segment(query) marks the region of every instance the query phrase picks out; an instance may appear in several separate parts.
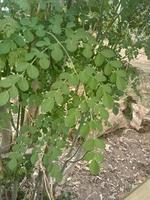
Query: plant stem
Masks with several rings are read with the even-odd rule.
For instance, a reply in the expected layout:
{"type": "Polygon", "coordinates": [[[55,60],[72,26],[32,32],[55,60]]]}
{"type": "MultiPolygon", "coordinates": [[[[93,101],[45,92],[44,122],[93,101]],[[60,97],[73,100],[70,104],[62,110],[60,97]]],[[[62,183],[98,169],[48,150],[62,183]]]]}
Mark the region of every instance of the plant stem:
{"type": "Polygon", "coordinates": [[[12,186],[12,200],[17,200],[18,186],[18,182],[16,181],[15,180],[12,186]]]}
{"type": "Polygon", "coordinates": [[[53,33],[49,32],[46,33],[50,35],[57,41],[57,42],[62,48],[66,54],[71,64],[72,69],[74,70],[75,74],[77,74],[77,72],[75,68],[72,60],[69,54],[66,49],[62,44],[53,33]]]}
{"type": "Polygon", "coordinates": [[[17,118],[17,122],[16,133],[16,138],[18,136],[20,124],[20,118],[21,110],[21,106],[19,105],[17,118]]]}
{"type": "Polygon", "coordinates": [[[20,126],[21,128],[24,123],[25,111],[25,107],[23,105],[21,108],[21,117],[20,122],[20,126]]]}
{"type": "Polygon", "coordinates": [[[119,16],[124,10],[124,7],[118,14],[117,12],[121,4],[121,0],[120,1],[118,5],[115,10],[115,14],[112,18],[112,19],[108,25],[104,34],[104,35],[107,34],[108,30],[110,30],[110,29],[119,16]],[[116,13],[117,13],[117,14],[116,15],[116,13]]]}

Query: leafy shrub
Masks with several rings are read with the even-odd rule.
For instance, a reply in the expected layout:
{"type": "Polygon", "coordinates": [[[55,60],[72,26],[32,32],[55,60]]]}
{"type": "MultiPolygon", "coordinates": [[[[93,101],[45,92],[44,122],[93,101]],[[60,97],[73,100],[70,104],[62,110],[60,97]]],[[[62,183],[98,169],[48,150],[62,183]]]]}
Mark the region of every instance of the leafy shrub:
{"type": "MultiPolygon", "coordinates": [[[[94,133],[96,130],[100,136],[103,130],[103,125],[107,123],[110,109],[117,114],[119,97],[124,93],[127,86],[129,75],[128,69],[125,67],[125,63],[120,53],[122,49],[125,49],[125,58],[129,60],[137,56],[139,48],[144,47],[149,31],[146,25],[147,14],[150,8],[145,9],[146,1],[119,1],[99,0],[91,1],[87,0],[83,1],[64,1],[45,0],[40,1],[16,0],[7,1],[7,0],[0,3],[1,14],[0,27],[0,107],[7,107],[9,117],[16,116],[17,120],[13,125],[15,132],[8,158],[3,161],[2,181],[5,180],[12,184],[20,183],[25,177],[29,177],[36,171],[37,173],[36,182],[44,180],[45,190],[48,197],[55,198],[53,192],[58,182],[62,181],[68,167],[79,160],[84,159],[88,162],[90,171],[94,174],[98,173],[100,169],[100,163],[103,159],[102,153],[105,146],[103,140],[98,138],[94,133]],[[61,164],[60,159],[67,151],[67,155],[61,164]],[[137,37],[133,43],[131,37],[135,32],[137,37]],[[136,7],[135,16],[130,15],[136,7]],[[142,19],[139,25],[138,21],[142,12],[142,19]],[[52,190],[49,186],[50,179],[53,186],[52,190]],[[141,27],[145,27],[142,33],[141,27]],[[13,99],[17,99],[16,105],[13,99]],[[27,153],[30,149],[33,153],[27,153]]],[[[40,186],[34,185],[34,189],[33,193],[29,198],[37,192],[40,186]]]]}

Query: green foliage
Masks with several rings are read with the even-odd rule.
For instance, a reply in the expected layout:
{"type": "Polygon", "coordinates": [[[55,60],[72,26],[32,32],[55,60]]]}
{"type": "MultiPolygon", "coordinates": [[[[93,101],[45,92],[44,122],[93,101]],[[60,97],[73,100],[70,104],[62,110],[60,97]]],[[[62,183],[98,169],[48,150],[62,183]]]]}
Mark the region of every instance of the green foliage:
{"type": "Polygon", "coordinates": [[[9,99],[9,95],[8,91],[4,91],[6,92],[1,92],[0,95],[0,106],[3,106],[8,103],[9,99]]]}
{"type": "MultiPolygon", "coordinates": [[[[108,120],[110,110],[117,114],[117,102],[126,89],[130,74],[125,67],[125,63],[124,59],[129,60],[136,57],[139,49],[145,47],[148,56],[149,54],[149,48],[147,44],[150,29],[147,26],[149,8],[147,8],[146,0],[110,1],[97,0],[93,1],[86,0],[80,1],[72,1],[36,0],[32,1],[24,0],[11,0],[0,3],[0,106],[7,106],[9,111],[18,116],[18,121],[15,141],[11,149],[8,160],[6,160],[6,167],[13,178],[21,182],[26,175],[30,176],[38,164],[40,169],[42,165],[45,173],[52,177],[54,183],[60,182],[63,178],[63,168],[61,165],[60,159],[66,149],[70,151],[70,144],[80,138],[80,144],[81,148],[85,153],[83,157],[88,163],[90,171],[94,174],[98,174],[100,169],[100,165],[103,159],[104,142],[94,136],[93,132],[103,132],[103,126],[108,120]],[[34,117],[33,113],[29,113],[29,120],[24,122],[26,110],[33,107],[38,107],[40,113],[34,117]],[[17,106],[10,104],[10,100],[18,98],[17,106]],[[27,150],[32,147],[32,154],[27,155],[27,150]],[[125,48],[125,54],[123,58],[120,51],[125,48]],[[131,40],[133,33],[135,36],[135,40],[131,40]],[[139,16],[142,17],[139,24],[139,16]],[[128,14],[135,13],[134,16],[128,14]]],[[[70,152],[73,154],[73,147],[70,152]]]]}

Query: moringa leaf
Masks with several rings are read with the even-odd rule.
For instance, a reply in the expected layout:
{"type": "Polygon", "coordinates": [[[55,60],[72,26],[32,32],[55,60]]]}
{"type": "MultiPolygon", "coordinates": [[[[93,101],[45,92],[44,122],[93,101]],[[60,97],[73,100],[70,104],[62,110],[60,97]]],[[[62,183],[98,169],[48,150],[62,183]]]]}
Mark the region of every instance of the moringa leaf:
{"type": "Polygon", "coordinates": [[[20,90],[24,92],[28,90],[29,88],[29,84],[25,77],[21,77],[18,82],[19,83],[17,83],[20,90]]]}
{"type": "Polygon", "coordinates": [[[58,44],[54,44],[56,45],[53,45],[53,48],[51,54],[52,58],[57,62],[61,61],[64,55],[63,56],[63,52],[61,48],[58,44]]]}
{"type": "Polygon", "coordinates": [[[5,92],[1,92],[0,95],[0,106],[3,106],[8,103],[9,99],[9,92],[7,91],[3,91],[5,92]]]}
{"type": "Polygon", "coordinates": [[[39,74],[39,70],[33,65],[29,64],[31,65],[28,65],[27,69],[27,73],[30,78],[33,79],[34,79],[38,78],[39,74]]]}

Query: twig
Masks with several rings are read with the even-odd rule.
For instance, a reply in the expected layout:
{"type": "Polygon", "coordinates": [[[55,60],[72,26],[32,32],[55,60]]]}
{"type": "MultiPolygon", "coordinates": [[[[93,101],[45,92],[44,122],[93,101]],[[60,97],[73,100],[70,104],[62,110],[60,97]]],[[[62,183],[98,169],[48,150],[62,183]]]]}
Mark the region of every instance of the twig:
{"type": "Polygon", "coordinates": [[[49,32],[46,33],[50,35],[57,41],[57,42],[61,47],[64,51],[68,58],[72,66],[73,71],[74,69],[75,74],[77,74],[77,72],[75,68],[72,60],[69,54],[66,49],[58,39],[53,33],[49,32]]]}
{"type": "MultiPolygon", "coordinates": [[[[31,63],[31,64],[35,64],[33,63],[39,58],[36,56],[31,63]]],[[[40,52],[43,53],[47,50],[48,50],[48,47],[47,47],[42,51],[40,52]]]]}
{"type": "Polygon", "coordinates": [[[19,131],[20,117],[21,112],[20,114],[21,111],[21,107],[20,104],[18,110],[17,123],[16,132],[16,136],[18,136],[19,131]]]}
{"type": "MultiPolygon", "coordinates": [[[[116,20],[119,16],[124,10],[124,7],[118,14],[113,16],[112,19],[108,25],[104,34],[104,35],[109,31],[107,30],[111,30],[110,29],[116,20]]],[[[121,0],[120,1],[118,5],[115,10],[115,12],[116,14],[121,4],[121,0]]]]}
{"type": "Polygon", "coordinates": [[[50,183],[49,182],[49,181],[46,175],[45,170],[42,164],[42,162],[40,166],[40,167],[43,173],[43,177],[46,191],[48,196],[50,200],[54,200],[53,193],[52,189],[53,190],[52,188],[48,188],[49,185],[53,185],[50,183]],[[49,192],[49,190],[50,190],[50,191],[49,192]]]}
{"type": "Polygon", "coordinates": [[[83,156],[77,160],[72,161],[70,160],[71,163],[76,163],[84,159],[84,158],[89,151],[88,151],[86,152],[85,152],[83,156]]]}
{"type": "Polygon", "coordinates": [[[88,196],[85,200],[88,200],[93,194],[98,193],[96,191],[91,194],[89,195],[88,196]]]}
{"type": "Polygon", "coordinates": [[[17,132],[17,127],[15,125],[12,113],[10,110],[9,112],[11,116],[11,124],[14,130],[17,132]]]}
{"type": "Polygon", "coordinates": [[[66,160],[62,167],[61,172],[62,173],[63,173],[68,163],[71,162],[72,158],[76,155],[81,147],[82,146],[79,146],[72,156],[68,159],[66,160]]]}
{"type": "Polygon", "coordinates": [[[44,183],[47,195],[48,195],[49,200],[51,200],[51,196],[48,190],[47,183],[45,177],[45,175],[43,173],[44,177],[43,175],[44,181],[44,183]]]}

